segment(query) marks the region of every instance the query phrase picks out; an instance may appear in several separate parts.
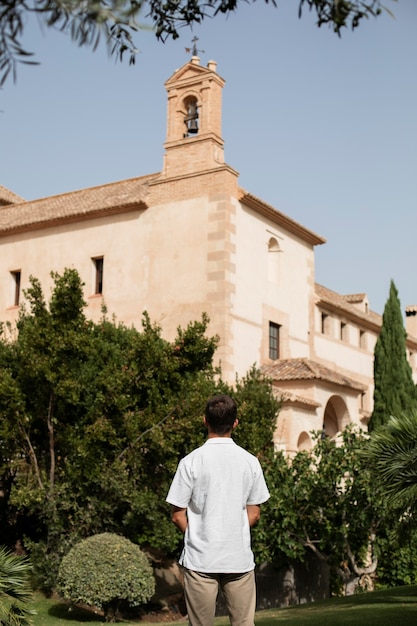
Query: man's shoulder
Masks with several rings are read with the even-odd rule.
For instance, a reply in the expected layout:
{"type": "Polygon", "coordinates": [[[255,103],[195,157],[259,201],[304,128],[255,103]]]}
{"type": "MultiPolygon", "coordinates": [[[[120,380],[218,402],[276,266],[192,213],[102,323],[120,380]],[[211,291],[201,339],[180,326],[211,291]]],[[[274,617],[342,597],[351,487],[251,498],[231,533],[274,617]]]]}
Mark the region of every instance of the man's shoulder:
{"type": "Polygon", "coordinates": [[[255,460],[258,461],[257,457],[252,453],[250,452],[245,448],[236,444],[237,449],[239,450],[242,455],[246,456],[255,460]]]}
{"type": "Polygon", "coordinates": [[[259,460],[254,454],[250,452],[245,448],[237,444],[234,446],[235,454],[235,458],[240,458],[242,462],[247,464],[251,466],[252,468],[256,469],[261,467],[259,460]]]}
{"type": "Polygon", "coordinates": [[[199,456],[204,446],[204,445],[198,446],[200,447],[195,448],[190,452],[183,457],[182,458],[180,462],[186,463],[191,460],[199,456]]]}

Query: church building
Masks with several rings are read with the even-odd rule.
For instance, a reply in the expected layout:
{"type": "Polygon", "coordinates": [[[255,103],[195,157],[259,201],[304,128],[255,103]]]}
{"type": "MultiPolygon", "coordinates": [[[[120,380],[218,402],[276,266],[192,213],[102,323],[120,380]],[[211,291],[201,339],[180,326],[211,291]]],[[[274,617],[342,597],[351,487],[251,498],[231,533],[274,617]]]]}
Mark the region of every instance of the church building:
{"type": "MultiPolygon", "coordinates": [[[[373,351],[383,319],[370,310],[366,294],[341,295],[315,282],[315,247],[325,244],[325,239],[241,187],[238,172],[225,162],[222,134],[222,91],[225,83],[212,60],[203,68],[197,55],[167,79],[167,128],[162,171],[28,202],[0,185],[0,322],[15,322],[31,274],[39,279],[47,300],[52,286],[51,271],[62,273],[65,268],[76,268],[85,284],[86,315],[97,322],[102,315],[103,304],[116,320],[141,328],[142,311],[147,311],[152,321],[160,324],[164,338],[173,340],[178,326],[183,327],[207,313],[210,319],[209,332],[221,337],[215,357],[226,380],[232,383],[256,364],[272,381],[277,395],[283,401],[274,436],[275,447],[291,454],[312,447],[311,431],[323,430],[327,436],[335,437],[349,422],[365,428],[372,411],[373,387],[373,351]]],[[[407,307],[407,349],[414,376],[417,380],[417,307],[407,307]]]]}

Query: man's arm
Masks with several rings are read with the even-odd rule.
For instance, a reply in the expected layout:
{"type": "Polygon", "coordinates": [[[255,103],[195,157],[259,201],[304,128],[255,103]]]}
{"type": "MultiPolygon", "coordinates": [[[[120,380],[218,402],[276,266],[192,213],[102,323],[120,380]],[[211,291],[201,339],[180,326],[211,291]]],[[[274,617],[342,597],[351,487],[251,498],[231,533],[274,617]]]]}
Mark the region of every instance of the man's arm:
{"type": "Polygon", "coordinates": [[[247,505],[246,508],[250,527],[253,527],[259,521],[261,514],[260,509],[260,505],[247,505]]]}
{"type": "Polygon", "coordinates": [[[184,533],[186,529],[188,524],[188,520],[186,512],[187,508],[181,508],[176,506],[172,506],[171,520],[179,530],[184,533]]]}

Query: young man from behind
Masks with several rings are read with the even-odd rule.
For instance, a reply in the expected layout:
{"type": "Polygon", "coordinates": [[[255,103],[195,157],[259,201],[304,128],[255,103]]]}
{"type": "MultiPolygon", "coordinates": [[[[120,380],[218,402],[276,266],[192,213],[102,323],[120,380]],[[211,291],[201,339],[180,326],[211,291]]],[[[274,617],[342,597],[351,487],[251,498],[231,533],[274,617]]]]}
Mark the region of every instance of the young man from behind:
{"type": "Polygon", "coordinates": [[[268,500],[269,494],[258,459],[235,443],[231,436],[238,423],[236,403],[229,395],[215,395],[207,402],[204,421],[208,431],[208,437],[204,445],[196,449],[180,461],[166,500],[172,505],[172,521],[184,534],[184,547],[180,560],[184,574],[184,590],[190,626],[213,626],[219,585],[222,590],[232,626],[253,626],[256,602],[256,592],[254,571],[255,565],[251,548],[250,529],[260,519],[260,505],[268,500]]]}

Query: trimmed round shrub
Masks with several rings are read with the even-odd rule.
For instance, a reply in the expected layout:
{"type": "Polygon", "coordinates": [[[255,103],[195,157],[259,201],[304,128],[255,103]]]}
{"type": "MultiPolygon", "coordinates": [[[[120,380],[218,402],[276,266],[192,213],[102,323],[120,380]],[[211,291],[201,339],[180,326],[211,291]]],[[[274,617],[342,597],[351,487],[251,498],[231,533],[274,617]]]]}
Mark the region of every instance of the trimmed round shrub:
{"type": "Polygon", "coordinates": [[[101,533],[88,538],[75,545],[62,560],[59,569],[57,581],[57,590],[61,596],[75,604],[81,603],[103,609],[107,621],[115,621],[123,604],[133,607],[147,602],[155,592],[155,580],[152,568],[146,556],[139,547],[123,537],[110,533],[101,533]]]}

